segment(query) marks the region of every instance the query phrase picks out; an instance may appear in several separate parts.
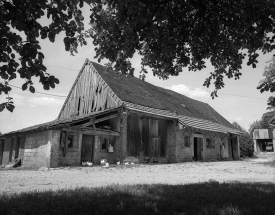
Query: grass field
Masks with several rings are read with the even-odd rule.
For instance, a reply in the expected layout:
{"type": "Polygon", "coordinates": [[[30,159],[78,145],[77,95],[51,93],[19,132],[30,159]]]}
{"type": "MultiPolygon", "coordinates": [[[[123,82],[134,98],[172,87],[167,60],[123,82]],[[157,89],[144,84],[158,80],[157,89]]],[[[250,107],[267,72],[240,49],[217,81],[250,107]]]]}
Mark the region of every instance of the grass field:
{"type": "Polygon", "coordinates": [[[0,214],[121,214],[136,214],[140,215],[145,214],[174,214],[187,215],[196,214],[213,215],[217,214],[222,215],[239,215],[243,214],[256,215],[268,215],[275,214],[275,184],[267,183],[219,183],[214,181],[210,183],[204,183],[184,185],[134,185],[130,186],[124,185],[116,185],[100,188],[79,188],[67,190],[22,193],[18,194],[0,195],[0,214]]]}

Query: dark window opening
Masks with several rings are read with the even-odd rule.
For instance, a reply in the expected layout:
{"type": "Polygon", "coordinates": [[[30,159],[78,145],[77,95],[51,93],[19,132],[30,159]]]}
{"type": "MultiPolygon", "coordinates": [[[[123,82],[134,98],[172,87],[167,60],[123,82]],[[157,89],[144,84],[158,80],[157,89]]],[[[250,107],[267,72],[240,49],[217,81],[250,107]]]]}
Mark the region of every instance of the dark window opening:
{"type": "Polygon", "coordinates": [[[9,162],[12,162],[12,157],[14,145],[14,138],[11,138],[11,141],[9,155],[9,162]]]}
{"type": "Polygon", "coordinates": [[[17,137],[15,148],[15,159],[18,158],[19,154],[20,142],[21,138],[19,137],[17,137]]]}
{"type": "Polygon", "coordinates": [[[78,115],[80,110],[81,97],[79,97],[78,106],[78,115]]]}
{"type": "Polygon", "coordinates": [[[73,147],[73,143],[74,137],[72,136],[68,136],[68,148],[72,148],[73,147]]]}
{"type": "Polygon", "coordinates": [[[190,147],[190,137],[187,135],[185,135],[184,138],[184,143],[185,147],[190,147]]]}
{"type": "Polygon", "coordinates": [[[212,139],[208,138],[206,138],[206,147],[209,148],[215,148],[214,143],[214,141],[212,139]]]}
{"type": "Polygon", "coordinates": [[[5,140],[0,140],[0,166],[2,163],[3,155],[5,142],[3,141],[5,140]]]}
{"type": "Polygon", "coordinates": [[[107,146],[109,146],[109,139],[107,138],[103,138],[101,145],[101,149],[107,149],[107,146]]]}
{"type": "Polygon", "coordinates": [[[94,100],[92,100],[91,109],[92,112],[94,108],[94,100]]]}

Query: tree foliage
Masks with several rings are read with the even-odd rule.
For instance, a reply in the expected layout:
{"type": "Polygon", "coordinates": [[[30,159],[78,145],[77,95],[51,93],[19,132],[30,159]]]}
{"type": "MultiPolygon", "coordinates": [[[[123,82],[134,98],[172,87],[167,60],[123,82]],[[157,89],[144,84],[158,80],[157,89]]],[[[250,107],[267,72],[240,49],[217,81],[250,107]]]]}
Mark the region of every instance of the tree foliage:
{"type": "Polygon", "coordinates": [[[263,73],[264,74],[262,75],[266,77],[260,81],[258,86],[257,88],[262,92],[266,91],[275,92],[275,57],[271,57],[273,58],[271,60],[267,62],[268,64],[265,68],[263,73]]]}
{"type": "Polygon", "coordinates": [[[240,68],[247,53],[241,50],[246,49],[248,54],[248,64],[255,68],[257,63],[258,50],[264,53],[270,52],[275,49],[275,6],[274,0],[243,0],[237,1],[233,0],[223,1],[210,0],[206,1],[200,0],[153,0],[149,1],[119,0],[96,1],[92,10],[91,19],[92,26],[91,33],[96,47],[96,57],[100,59],[107,58],[113,63],[116,70],[125,73],[134,73],[129,60],[137,52],[142,56],[141,79],[147,72],[146,67],[152,68],[153,74],[161,78],[166,79],[170,76],[178,75],[185,66],[193,72],[205,68],[205,62],[208,58],[215,69],[205,81],[204,85],[208,87],[214,80],[215,90],[211,93],[212,97],[217,96],[217,90],[224,87],[224,76],[237,79],[241,76],[240,68]]]}
{"type": "Polygon", "coordinates": [[[40,0],[1,0],[0,5],[0,75],[4,82],[0,84],[0,93],[7,94],[7,102],[0,104],[0,111],[6,108],[12,112],[14,105],[8,94],[12,90],[8,83],[19,75],[25,82],[22,86],[22,90],[35,91],[32,80],[33,77],[38,77],[45,90],[55,87],[60,81],[53,76],[47,73],[47,69],[43,63],[44,56],[39,43],[39,39],[47,39],[54,43],[56,35],[65,31],[64,45],[66,50],[75,53],[78,45],[86,44],[86,37],[91,36],[96,47],[96,57],[99,61],[104,58],[108,59],[116,70],[126,74],[133,74],[133,69],[129,60],[136,52],[142,56],[141,70],[140,77],[144,79],[148,67],[152,68],[153,74],[161,78],[166,79],[170,76],[178,75],[185,66],[193,72],[205,68],[205,63],[208,58],[215,69],[205,81],[204,85],[208,87],[214,81],[215,88],[211,97],[217,96],[217,90],[224,87],[224,76],[237,79],[241,76],[240,70],[247,51],[248,55],[248,64],[256,68],[258,51],[265,53],[270,52],[275,49],[275,2],[271,0],[242,0],[238,1],[232,0],[223,1],[211,0],[152,0],[148,1],[142,0],[52,0],[48,1],[40,0]],[[91,9],[90,21],[92,28],[84,33],[83,16],[81,10],[85,2],[91,9]],[[52,21],[49,25],[43,26],[39,23],[42,17],[46,17],[52,21]]]}
{"type": "Polygon", "coordinates": [[[249,127],[248,131],[252,138],[253,134],[253,131],[256,129],[266,129],[270,127],[268,123],[271,118],[275,115],[275,112],[273,111],[269,111],[271,112],[267,112],[263,114],[260,120],[257,120],[251,123],[249,127]]]}
{"type": "Polygon", "coordinates": [[[247,131],[246,129],[241,126],[236,122],[232,122],[233,126],[242,131],[244,133],[239,136],[240,150],[240,156],[243,157],[249,157],[253,155],[254,147],[254,143],[252,137],[247,131]]]}
{"type": "Polygon", "coordinates": [[[275,111],[275,97],[274,96],[270,96],[267,102],[268,108],[267,106],[267,110],[271,110],[275,111]]]}
{"type": "MultiPolygon", "coordinates": [[[[275,57],[273,57],[270,61],[266,62],[269,64],[265,67],[263,74],[264,77],[265,75],[265,78],[260,81],[258,87],[256,88],[260,89],[260,91],[261,93],[265,91],[275,92],[275,57]]],[[[266,108],[269,110],[275,110],[275,98],[274,96],[270,96],[267,102],[268,107],[266,108]]]]}
{"type": "MultiPolygon", "coordinates": [[[[79,43],[81,44],[86,43],[85,38],[85,34],[79,35],[84,29],[82,12],[79,8],[83,7],[84,0],[72,0],[74,1],[62,0],[47,1],[41,0],[26,0],[22,1],[16,0],[4,0],[0,2],[0,33],[1,37],[0,44],[0,77],[5,81],[0,83],[0,95],[3,93],[8,95],[11,90],[8,82],[14,79],[18,76],[26,81],[22,86],[22,90],[28,90],[34,94],[35,90],[32,80],[33,77],[38,77],[45,90],[55,87],[60,81],[52,75],[47,73],[47,69],[43,63],[44,55],[39,44],[39,39],[48,39],[54,43],[56,35],[63,31],[67,34],[64,39],[65,49],[73,53],[77,51],[76,49],[79,43]],[[40,19],[45,16],[52,21],[49,25],[43,26],[40,23],[40,19]]],[[[14,107],[11,97],[7,96],[7,102],[0,104],[0,112],[6,108],[10,111],[13,111],[14,107]]]]}

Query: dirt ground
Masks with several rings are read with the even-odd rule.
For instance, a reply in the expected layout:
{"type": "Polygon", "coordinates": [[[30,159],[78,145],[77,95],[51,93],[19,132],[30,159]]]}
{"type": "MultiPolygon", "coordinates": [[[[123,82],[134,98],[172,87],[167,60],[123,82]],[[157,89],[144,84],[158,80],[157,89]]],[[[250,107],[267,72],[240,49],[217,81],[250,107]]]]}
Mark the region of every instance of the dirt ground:
{"type": "Polygon", "coordinates": [[[246,159],[242,161],[204,162],[192,162],[173,164],[164,164],[148,165],[140,164],[124,166],[120,165],[112,165],[107,169],[100,166],[84,167],[71,167],[34,170],[12,169],[14,170],[0,169],[0,194],[5,193],[16,193],[40,190],[47,190],[66,189],[85,186],[86,187],[99,187],[114,184],[182,184],[206,182],[212,179],[221,182],[268,182],[275,183],[275,166],[270,166],[268,163],[275,160],[275,152],[261,153],[257,158],[250,159],[246,159]]]}

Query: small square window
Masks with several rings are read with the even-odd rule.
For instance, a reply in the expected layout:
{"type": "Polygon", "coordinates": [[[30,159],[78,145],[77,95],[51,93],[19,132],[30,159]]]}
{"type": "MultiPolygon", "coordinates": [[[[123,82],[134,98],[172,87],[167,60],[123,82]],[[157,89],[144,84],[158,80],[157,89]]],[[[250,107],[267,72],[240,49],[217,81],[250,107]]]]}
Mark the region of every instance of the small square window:
{"type": "Polygon", "coordinates": [[[185,135],[184,138],[184,143],[185,147],[190,147],[190,137],[187,135],[185,135]]]}
{"type": "Polygon", "coordinates": [[[109,146],[109,139],[107,138],[103,138],[102,141],[101,145],[101,149],[107,149],[107,146],[109,146]]]}
{"type": "Polygon", "coordinates": [[[68,136],[68,148],[72,148],[73,146],[73,138],[74,140],[73,136],[68,136]]]}
{"type": "Polygon", "coordinates": [[[206,147],[209,148],[215,148],[214,141],[210,138],[206,138],[206,147]]]}

